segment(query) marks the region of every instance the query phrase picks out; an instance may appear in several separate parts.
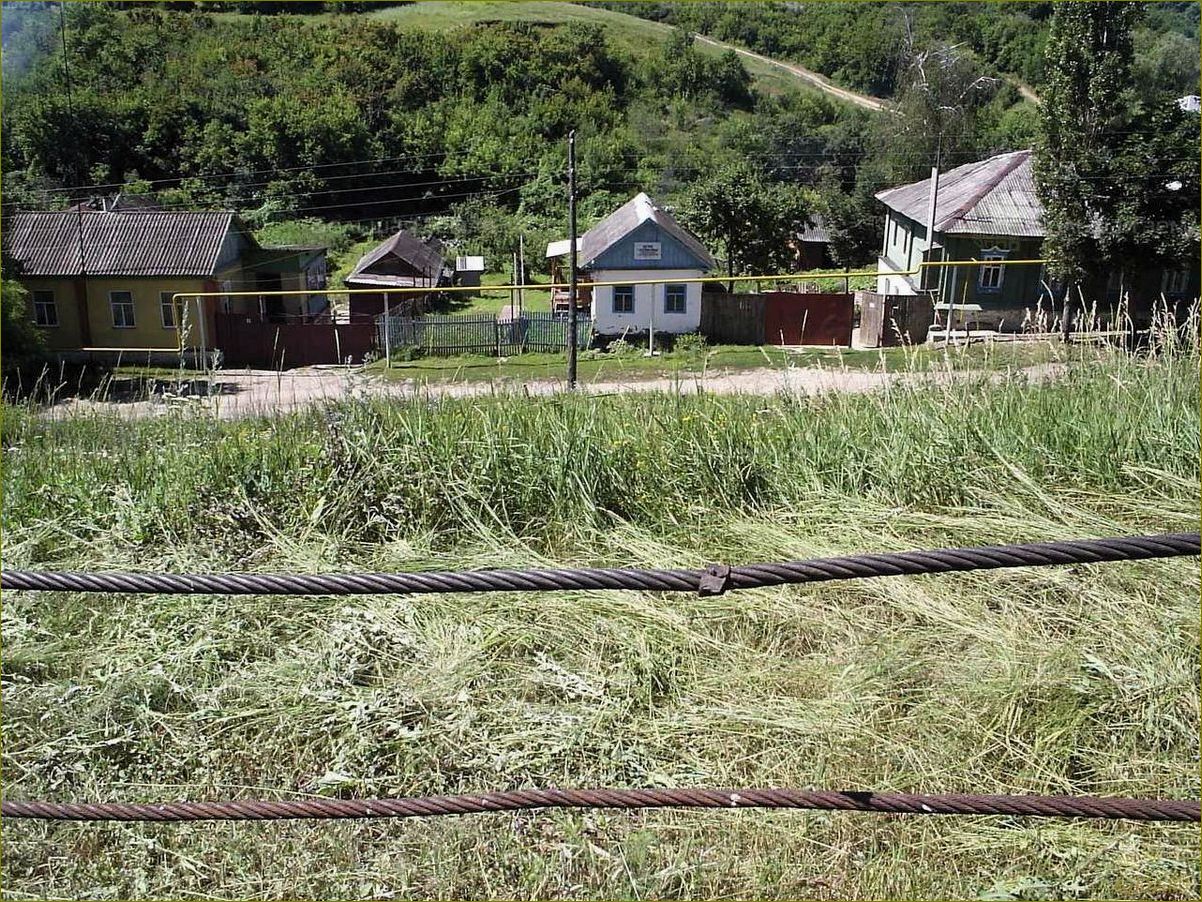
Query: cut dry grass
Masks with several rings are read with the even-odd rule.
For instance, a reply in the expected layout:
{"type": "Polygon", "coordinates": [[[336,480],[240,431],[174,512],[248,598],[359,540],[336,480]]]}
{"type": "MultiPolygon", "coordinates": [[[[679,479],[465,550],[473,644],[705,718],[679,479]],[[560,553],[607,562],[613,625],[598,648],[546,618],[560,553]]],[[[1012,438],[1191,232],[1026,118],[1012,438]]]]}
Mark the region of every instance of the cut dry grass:
{"type": "MultiPolygon", "coordinates": [[[[773,588],[710,598],[635,591],[357,598],[192,598],[10,593],[3,604],[5,797],[134,800],[442,793],[540,785],[782,785],[917,791],[1032,792],[1198,797],[1198,561],[1181,559],[1089,567],[1032,569],[773,588]]],[[[966,382],[820,399],[647,396],[341,403],[300,415],[226,423],[183,413],[132,423],[96,416],[49,423],[27,409],[4,410],[4,567],[335,570],[580,564],[679,565],[1198,528],[1198,355],[1185,356],[1078,363],[1056,384],[966,382]]],[[[911,818],[823,812],[542,813],[363,824],[7,825],[3,877],[9,897],[783,897],[1196,898],[1199,886],[1196,827],[1002,818],[911,818]]]]}

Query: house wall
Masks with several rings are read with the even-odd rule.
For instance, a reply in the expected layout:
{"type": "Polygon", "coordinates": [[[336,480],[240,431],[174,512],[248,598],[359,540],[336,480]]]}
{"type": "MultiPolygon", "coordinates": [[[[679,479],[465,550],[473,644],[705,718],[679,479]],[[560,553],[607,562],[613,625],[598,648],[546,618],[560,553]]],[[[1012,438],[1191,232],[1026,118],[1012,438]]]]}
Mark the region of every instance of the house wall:
{"type": "Polygon", "coordinates": [[[686,302],[685,313],[664,313],[665,285],[675,280],[701,277],[704,273],[699,269],[601,269],[591,271],[591,277],[597,282],[653,279],[662,281],[658,284],[635,285],[634,310],[630,313],[614,313],[613,308],[614,286],[599,285],[594,288],[591,311],[595,331],[604,335],[618,335],[625,331],[644,332],[653,327],[655,331],[679,334],[697,331],[700,325],[702,283],[686,283],[686,302]]]}
{"type": "Polygon", "coordinates": [[[929,246],[926,227],[891,210],[886,215],[881,254],[878,258],[878,273],[877,294],[913,295],[916,291],[919,276],[886,275],[887,271],[913,271],[922,260],[929,246]]]}
{"type": "MultiPolygon", "coordinates": [[[[167,329],[162,326],[160,314],[160,292],[202,292],[206,290],[204,280],[200,278],[173,278],[98,277],[87,279],[88,308],[92,347],[107,348],[173,348],[179,345],[178,328],[167,329]],[[110,296],[112,291],[130,291],[134,302],[134,328],[119,328],[114,326],[110,296]]],[[[197,330],[192,330],[190,345],[199,346],[200,338],[197,330]]],[[[190,308],[191,319],[195,322],[195,305],[192,301],[190,308]]],[[[211,343],[211,331],[206,336],[211,343]]]]}
{"type": "MultiPolygon", "coordinates": [[[[983,266],[949,267],[942,277],[941,303],[976,304],[982,308],[977,321],[985,328],[1019,329],[1029,310],[1034,316],[1044,291],[1042,281],[1044,267],[1039,265],[1003,267],[1001,288],[991,289],[982,287],[983,266]]],[[[1007,260],[1037,259],[1040,255],[1041,239],[1007,238],[996,236],[967,236],[954,235],[942,237],[948,260],[982,259],[989,249],[1000,247],[1008,251],[1007,260]]]]}
{"type": "Polygon", "coordinates": [[[59,325],[54,327],[38,327],[38,331],[43,337],[47,347],[52,350],[63,350],[79,348],[83,345],[80,327],[80,316],[76,283],[74,278],[22,277],[19,281],[30,291],[26,314],[31,322],[35,319],[33,291],[53,291],[59,325]]]}
{"type": "MultiPolygon", "coordinates": [[[[39,328],[51,350],[77,350],[84,347],[103,348],[176,348],[179,342],[177,329],[163,329],[159,310],[160,292],[200,292],[213,288],[212,283],[200,278],[99,277],[76,278],[24,277],[20,281],[31,291],[29,318],[34,316],[32,290],[49,290],[54,292],[60,326],[39,328]],[[114,328],[109,294],[114,291],[130,291],[134,302],[134,328],[114,328]],[[86,290],[88,335],[82,334],[79,297],[81,290],[86,290]]],[[[199,329],[193,329],[188,345],[200,346],[199,329]]],[[[189,319],[195,324],[195,302],[190,302],[189,319]]],[[[211,345],[212,333],[210,321],[206,335],[211,345]]]]}

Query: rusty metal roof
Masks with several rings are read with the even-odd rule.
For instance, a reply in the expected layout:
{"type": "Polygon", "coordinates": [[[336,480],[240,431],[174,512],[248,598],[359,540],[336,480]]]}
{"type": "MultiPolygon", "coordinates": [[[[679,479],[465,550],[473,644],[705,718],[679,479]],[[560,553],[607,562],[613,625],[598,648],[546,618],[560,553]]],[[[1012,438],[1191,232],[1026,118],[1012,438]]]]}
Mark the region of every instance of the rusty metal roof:
{"type": "Polygon", "coordinates": [[[21,264],[23,275],[39,276],[112,275],[149,276],[201,276],[214,274],[224,240],[235,226],[235,215],[229,212],[138,212],[85,213],[39,212],[14,214],[9,229],[3,237],[5,251],[21,264]],[[81,267],[81,242],[85,252],[81,267]]]}
{"type": "MultiPolygon", "coordinates": [[[[963,165],[940,175],[934,231],[941,233],[1030,237],[1044,237],[1043,212],[1032,177],[1031,151],[1025,150],[997,155],[986,160],[963,165]]],[[[930,178],[878,193],[875,197],[891,209],[920,224],[926,224],[930,192],[930,178]]]]}
{"type": "MultiPolygon", "coordinates": [[[[673,217],[655,203],[647,194],[640,192],[628,202],[580,236],[579,266],[587,267],[603,253],[626,236],[644,222],[650,220],[681,244],[708,269],[714,268],[716,264],[712,256],[699,240],[679,225],[673,217]]],[[[565,251],[569,248],[565,242],[565,251]]]]}

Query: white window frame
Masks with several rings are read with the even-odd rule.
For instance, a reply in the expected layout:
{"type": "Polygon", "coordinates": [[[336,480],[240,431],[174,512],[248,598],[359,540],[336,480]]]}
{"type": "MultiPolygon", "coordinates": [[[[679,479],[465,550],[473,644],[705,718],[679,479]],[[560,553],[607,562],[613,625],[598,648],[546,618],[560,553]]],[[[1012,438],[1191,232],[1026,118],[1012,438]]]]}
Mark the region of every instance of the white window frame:
{"type": "Polygon", "coordinates": [[[179,314],[182,305],[177,305],[174,300],[175,291],[161,291],[159,294],[159,305],[160,321],[163,329],[167,330],[174,331],[178,328],[179,314]],[[169,310],[172,318],[169,324],[165,315],[169,310]]]}
{"type": "Polygon", "coordinates": [[[664,299],[663,310],[665,315],[682,315],[687,314],[688,308],[688,288],[687,284],[681,283],[671,283],[664,286],[664,299]],[[679,297],[679,308],[669,307],[669,299],[675,295],[679,297]]]}
{"type": "Polygon", "coordinates": [[[117,290],[108,292],[112,325],[113,329],[136,329],[136,306],[132,290],[117,290]],[[118,323],[117,310],[118,306],[129,306],[129,321],[124,323],[118,323]],[[117,295],[124,295],[128,297],[128,302],[121,301],[120,305],[116,299],[117,295]]]}
{"type": "Polygon", "coordinates": [[[617,285],[613,287],[611,308],[614,314],[630,314],[634,313],[635,307],[635,285],[617,285]],[[629,295],[629,309],[619,309],[619,291],[625,297],[628,292],[629,295]]]}
{"type": "Polygon", "coordinates": [[[1000,265],[1008,256],[1011,250],[996,246],[982,250],[980,258],[984,261],[998,261],[993,263],[985,262],[979,267],[978,284],[978,290],[982,292],[1001,292],[1004,280],[1004,266],[1000,265]],[[987,284],[987,275],[996,273],[996,284],[987,284]]]}
{"type": "Polygon", "coordinates": [[[57,307],[57,302],[53,290],[47,289],[36,289],[31,292],[33,306],[34,324],[40,328],[58,328],[60,324],[57,307]],[[40,320],[47,318],[38,315],[47,310],[52,313],[53,322],[40,320]],[[49,301],[39,299],[38,295],[49,295],[49,301]]]}

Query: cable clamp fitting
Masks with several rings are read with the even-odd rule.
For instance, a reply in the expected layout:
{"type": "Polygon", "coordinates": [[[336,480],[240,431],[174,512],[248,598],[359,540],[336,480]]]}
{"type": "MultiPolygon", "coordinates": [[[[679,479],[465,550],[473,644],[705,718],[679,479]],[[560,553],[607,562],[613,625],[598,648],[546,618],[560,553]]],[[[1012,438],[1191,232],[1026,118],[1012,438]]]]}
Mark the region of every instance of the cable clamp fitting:
{"type": "Polygon", "coordinates": [[[704,569],[699,582],[698,595],[703,597],[723,595],[729,586],[731,569],[729,565],[721,564],[710,564],[704,569]]]}

